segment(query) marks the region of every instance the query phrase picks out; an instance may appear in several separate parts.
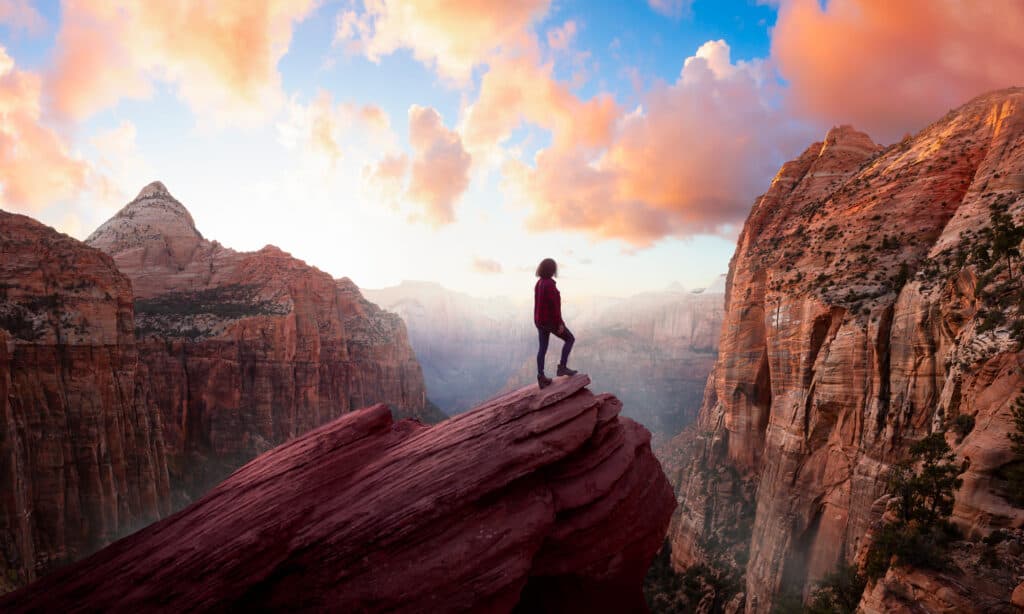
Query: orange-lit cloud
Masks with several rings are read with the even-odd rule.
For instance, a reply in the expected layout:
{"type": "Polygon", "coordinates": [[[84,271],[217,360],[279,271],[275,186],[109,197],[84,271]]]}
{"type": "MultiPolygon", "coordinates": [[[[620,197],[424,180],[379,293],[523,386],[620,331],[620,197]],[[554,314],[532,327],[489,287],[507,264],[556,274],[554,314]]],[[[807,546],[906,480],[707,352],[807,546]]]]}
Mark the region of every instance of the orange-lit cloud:
{"type": "Polygon", "coordinates": [[[200,0],[137,2],[129,0],[64,0],[56,47],[56,62],[48,82],[55,109],[69,119],[81,119],[114,104],[123,97],[147,97],[155,79],[175,83],[180,95],[192,108],[226,122],[252,121],[277,108],[282,97],[277,62],[288,49],[294,24],[306,16],[314,5],[314,0],[271,0],[264,2],[229,0],[213,3],[200,0]]]}
{"type": "Polygon", "coordinates": [[[326,160],[329,166],[333,166],[353,150],[358,149],[361,154],[395,147],[395,139],[388,116],[381,108],[371,104],[359,105],[346,102],[336,103],[327,91],[321,90],[311,103],[303,104],[294,99],[289,103],[285,117],[277,124],[282,143],[290,149],[298,148],[313,156],[326,160]]]}
{"type": "MultiPolygon", "coordinates": [[[[538,153],[532,165],[516,160],[505,164],[506,187],[532,208],[529,222],[532,229],[573,229],[601,238],[619,238],[641,247],[666,236],[727,231],[744,217],[754,195],[764,190],[765,177],[771,177],[784,155],[811,138],[806,129],[789,119],[772,101],[777,95],[767,67],[760,62],[732,64],[725,41],[706,42],[695,55],[687,59],[675,83],[658,85],[644,96],[641,108],[614,117],[613,132],[596,131],[607,136],[607,145],[596,151],[581,137],[567,138],[561,132],[579,135],[592,132],[593,121],[578,112],[551,123],[553,146],[538,153]]],[[[604,145],[604,139],[591,139],[590,145],[604,145]]],[[[538,89],[554,86],[538,84],[538,89]]]]}
{"type": "Polygon", "coordinates": [[[29,212],[36,212],[53,201],[71,198],[85,186],[89,173],[88,166],[69,152],[60,135],[42,123],[41,94],[41,81],[37,74],[18,70],[4,47],[0,45],[0,207],[29,212]]]}
{"type": "Polygon", "coordinates": [[[446,127],[436,109],[412,105],[408,112],[410,145],[413,151],[411,157],[403,153],[389,153],[363,169],[363,177],[367,185],[379,200],[397,209],[402,202],[412,206],[409,220],[437,227],[455,221],[455,206],[469,185],[472,156],[465,148],[459,133],[446,127]]]}
{"type": "Polygon", "coordinates": [[[15,29],[22,30],[34,35],[42,32],[46,26],[46,21],[31,3],[27,0],[0,0],[0,24],[5,24],[15,29]]]}
{"type": "Polygon", "coordinates": [[[424,210],[417,217],[435,226],[454,222],[454,205],[468,186],[471,157],[464,147],[460,135],[444,126],[441,117],[436,110],[413,105],[409,111],[409,141],[416,153],[411,164],[408,197],[424,206],[424,210]]]}
{"type": "Polygon", "coordinates": [[[472,270],[478,273],[487,274],[497,274],[503,272],[503,267],[498,261],[487,258],[474,257],[471,264],[472,270]]]}
{"type": "Polygon", "coordinates": [[[947,111],[988,90],[1024,84],[1024,3],[1017,0],[994,0],[979,2],[964,2],[949,0],[902,0],[898,2],[879,2],[872,0],[830,0],[823,9],[818,0],[782,0],[772,36],[772,55],[789,86],[788,101],[796,111],[821,118],[828,123],[850,123],[870,133],[877,140],[895,140],[905,132],[917,130],[947,111]]]}
{"type": "Polygon", "coordinates": [[[416,59],[435,68],[439,74],[455,82],[466,83],[474,67],[485,62],[498,50],[531,45],[532,41],[528,33],[532,23],[547,11],[551,0],[514,0],[496,3],[489,0],[362,0],[362,10],[347,10],[338,17],[336,41],[375,60],[402,48],[411,50],[416,59]]]}
{"type": "Polygon", "coordinates": [[[503,142],[523,121],[550,130],[557,146],[602,147],[610,141],[614,123],[621,112],[611,95],[602,94],[586,101],[580,100],[565,83],[560,82],[554,77],[552,63],[539,64],[531,57],[525,55],[514,57],[502,57],[491,62],[489,71],[482,77],[478,99],[466,110],[463,129],[467,141],[473,148],[503,142]]]}

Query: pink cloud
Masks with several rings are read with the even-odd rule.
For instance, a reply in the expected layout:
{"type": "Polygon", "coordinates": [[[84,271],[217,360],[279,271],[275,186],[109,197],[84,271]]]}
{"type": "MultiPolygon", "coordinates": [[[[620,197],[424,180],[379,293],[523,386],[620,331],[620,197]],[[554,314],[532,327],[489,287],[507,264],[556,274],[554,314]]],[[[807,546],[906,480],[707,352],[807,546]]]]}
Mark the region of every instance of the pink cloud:
{"type": "MultiPolygon", "coordinates": [[[[728,44],[711,40],[685,61],[676,83],[658,85],[643,95],[641,107],[628,112],[611,107],[616,113],[594,115],[583,110],[595,100],[584,102],[572,97],[539,95],[536,113],[527,113],[531,122],[551,129],[553,145],[538,152],[531,164],[514,159],[504,166],[507,189],[530,208],[529,226],[534,229],[570,229],[606,239],[622,239],[636,246],[646,246],[666,236],[730,232],[786,157],[810,140],[812,134],[776,104],[779,93],[768,67],[760,62],[731,62],[728,44]]],[[[476,106],[471,111],[487,118],[494,114],[505,121],[484,122],[485,126],[501,125],[503,129],[476,130],[475,134],[503,137],[514,123],[503,116],[503,110],[476,106]]],[[[533,91],[540,92],[561,87],[532,74],[533,91]]],[[[495,97],[494,104],[510,104],[504,97],[495,97]]],[[[519,102],[518,108],[531,109],[531,103],[519,102]]]]}
{"type": "Polygon", "coordinates": [[[788,100],[796,112],[821,119],[828,123],[851,123],[878,139],[894,141],[906,132],[916,130],[974,96],[991,90],[1024,83],[1024,3],[1014,0],[996,0],[981,2],[958,2],[951,0],[905,0],[883,3],[870,0],[830,0],[824,8],[817,0],[783,0],[772,36],[772,57],[789,85],[788,100]]]}
{"type": "Polygon", "coordinates": [[[533,23],[546,13],[551,0],[520,0],[496,3],[485,0],[457,0],[446,2],[434,0],[364,0],[361,10],[344,11],[339,17],[336,33],[336,42],[376,60],[400,49],[410,49],[417,60],[434,67],[440,75],[459,83],[467,83],[474,67],[484,63],[498,50],[528,46],[533,43],[529,31],[533,23]]]}
{"type": "Polygon", "coordinates": [[[0,24],[6,24],[17,30],[23,30],[32,35],[40,34],[46,27],[46,21],[31,3],[27,0],[0,0],[0,24]]]}
{"type": "Polygon", "coordinates": [[[288,49],[294,24],[305,17],[314,5],[314,0],[271,0],[263,3],[238,0],[211,3],[200,0],[184,0],[180,2],[137,2],[126,0],[64,0],[56,47],[56,63],[49,77],[48,88],[56,110],[70,119],[82,119],[123,99],[149,96],[155,79],[175,83],[181,97],[196,111],[216,117],[218,121],[250,121],[277,107],[282,97],[277,62],[288,49]]]}
{"type": "Polygon", "coordinates": [[[470,146],[484,146],[504,142],[518,126],[525,122],[550,130],[558,146],[602,147],[609,142],[615,122],[621,111],[610,94],[601,94],[587,101],[580,100],[566,85],[555,78],[552,63],[540,64],[531,56],[522,55],[515,57],[502,57],[491,62],[490,69],[482,78],[478,98],[466,111],[462,129],[470,146]]]}
{"type": "Polygon", "coordinates": [[[61,136],[42,122],[41,93],[41,81],[37,74],[18,70],[4,47],[0,45],[0,207],[34,213],[54,201],[71,198],[85,187],[90,172],[86,163],[71,154],[61,136]]]}
{"type": "Polygon", "coordinates": [[[468,186],[471,157],[464,147],[460,135],[444,126],[440,115],[436,110],[413,105],[409,111],[409,140],[416,154],[411,163],[409,184],[407,194],[409,198],[423,205],[424,209],[417,217],[435,226],[454,222],[454,205],[468,186]]]}

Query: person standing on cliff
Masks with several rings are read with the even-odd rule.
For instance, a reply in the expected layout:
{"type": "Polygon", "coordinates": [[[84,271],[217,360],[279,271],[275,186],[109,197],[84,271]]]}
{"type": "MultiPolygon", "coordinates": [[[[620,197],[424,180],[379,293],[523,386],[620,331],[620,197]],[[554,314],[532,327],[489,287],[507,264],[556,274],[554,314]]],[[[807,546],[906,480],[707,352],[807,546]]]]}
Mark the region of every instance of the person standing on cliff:
{"type": "Polygon", "coordinates": [[[567,363],[575,338],[562,319],[560,293],[553,278],[557,275],[557,264],[553,259],[547,258],[541,261],[535,274],[539,278],[535,286],[534,320],[539,334],[539,347],[537,357],[537,377],[539,388],[545,388],[553,382],[545,374],[545,359],[551,333],[563,340],[561,359],[556,372],[557,376],[574,375],[578,372],[568,368],[567,363]]]}

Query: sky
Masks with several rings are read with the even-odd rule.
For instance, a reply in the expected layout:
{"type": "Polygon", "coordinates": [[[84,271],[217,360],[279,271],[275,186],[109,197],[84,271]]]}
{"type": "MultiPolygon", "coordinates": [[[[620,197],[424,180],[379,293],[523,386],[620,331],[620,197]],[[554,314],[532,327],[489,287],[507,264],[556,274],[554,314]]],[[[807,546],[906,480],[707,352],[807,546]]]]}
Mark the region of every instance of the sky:
{"type": "Polygon", "coordinates": [[[839,124],[852,124],[886,145],[981,93],[1024,83],[1024,1],[927,0],[403,0],[0,0],[0,209],[28,214],[81,240],[155,179],[190,209],[202,234],[241,251],[273,244],[337,277],[347,276],[363,287],[384,287],[405,279],[430,280],[473,295],[513,295],[532,289],[532,271],[543,256],[559,260],[561,285],[583,294],[622,296],[678,284],[702,288],[725,271],[747,211],[780,167],[839,124]]]}

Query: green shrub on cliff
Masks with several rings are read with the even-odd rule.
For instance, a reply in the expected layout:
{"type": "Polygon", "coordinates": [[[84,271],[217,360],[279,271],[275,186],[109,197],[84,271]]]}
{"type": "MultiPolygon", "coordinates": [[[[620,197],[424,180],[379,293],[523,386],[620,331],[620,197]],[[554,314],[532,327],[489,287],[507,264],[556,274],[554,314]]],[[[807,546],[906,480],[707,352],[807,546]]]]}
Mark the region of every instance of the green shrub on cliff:
{"type": "Polygon", "coordinates": [[[1010,502],[1019,507],[1024,507],[1024,392],[1017,397],[1011,410],[1014,423],[1014,430],[1007,434],[1012,443],[1012,449],[1016,457],[1016,462],[1009,466],[1005,472],[1008,482],[1007,494],[1010,502]]]}
{"type": "Polygon", "coordinates": [[[958,476],[966,469],[966,465],[955,463],[955,457],[942,433],[933,433],[911,446],[909,459],[893,467],[889,479],[889,490],[892,495],[890,510],[895,513],[896,519],[885,524],[877,533],[867,556],[864,572],[868,579],[874,580],[884,575],[894,560],[897,564],[936,569],[944,569],[947,563],[945,553],[948,543],[958,537],[955,527],[947,520],[952,512],[955,492],[963,483],[958,476]]]}

